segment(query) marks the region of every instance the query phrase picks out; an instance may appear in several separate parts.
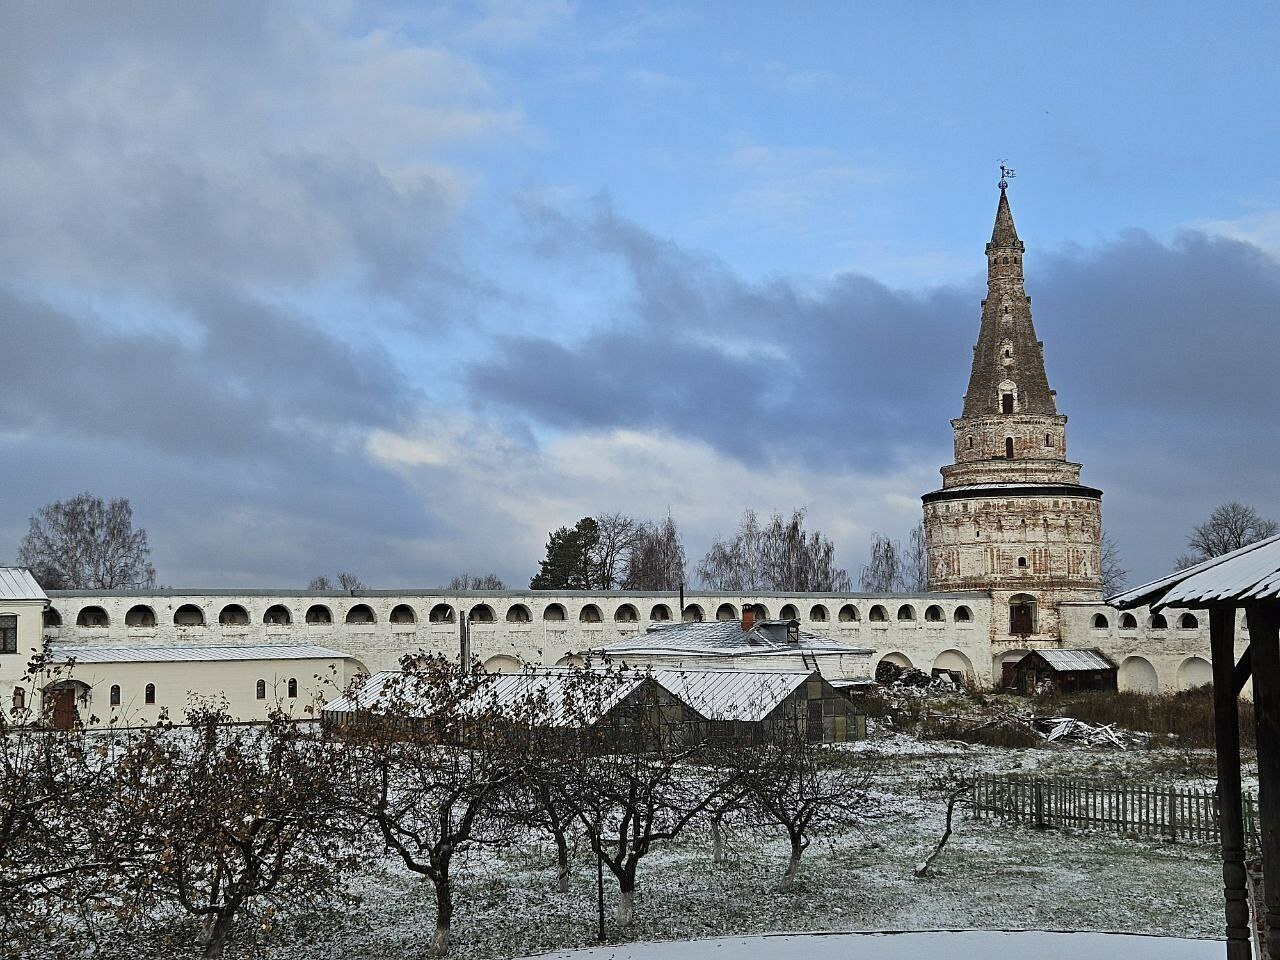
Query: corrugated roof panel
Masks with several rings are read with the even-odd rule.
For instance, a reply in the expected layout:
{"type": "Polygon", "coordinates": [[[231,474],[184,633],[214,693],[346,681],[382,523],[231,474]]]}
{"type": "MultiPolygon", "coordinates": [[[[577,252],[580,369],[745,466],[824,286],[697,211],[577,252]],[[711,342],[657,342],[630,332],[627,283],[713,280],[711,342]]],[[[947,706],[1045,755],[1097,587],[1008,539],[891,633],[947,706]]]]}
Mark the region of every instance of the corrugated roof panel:
{"type": "Polygon", "coordinates": [[[0,600],[48,600],[48,596],[28,570],[21,567],[0,567],[0,600]]]}
{"type": "Polygon", "coordinates": [[[1039,655],[1056,670],[1064,672],[1103,670],[1111,669],[1115,666],[1095,650],[1089,649],[1040,649],[1033,652],[1039,655]]]}
{"type": "Polygon", "coordinates": [[[1154,607],[1169,606],[1194,606],[1212,603],[1280,598],[1280,534],[1257,542],[1115,596],[1108,601],[1121,609],[1149,604],[1154,607]]]}
{"type": "Polygon", "coordinates": [[[52,653],[58,660],[74,658],[79,663],[189,662],[318,659],[347,659],[350,655],[317,645],[286,645],[258,644],[254,645],[203,645],[182,646],[162,645],[129,647],[112,645],[56,646],[52,653]]]}
{"type": "Polygon", "coordinates": [[[653,675],[659,684],[707,720],[761,721],[814,674],[804,671],[707,670],[699,671],[655,670],[653,675]]]}
{"type": "MultiPolygon", "coordinates": [[[[599,703],[587,698],[569,671],[547,671],[513,674],[494,674],[479,678],[479,684],[457,707],[462,716],[476,716],[493,709],[510,709],[530,701],[542,701],[547,712],[544,720],[550,726],[562,726],[579,716],[587,716],[593,722],[606,714],[645,681],[645,676],[637,673],[622,677],[607,690],[599,703]]],[[[397,689],[397,682],[406,675],[398,671],[384,671],[371,676],[349,697],[344,695],[326,704],[323,710],[330,713],[349,713],[361,710],[376,710],[380,703],[385,704],[404,698],[395,704],[415,715],[428,716],[435,707],[424,700],[416,701],[411,682],[400,686],[401,694],[397,689]]],[[[458,678],[458,686],[471,683],[458,678]]]]}

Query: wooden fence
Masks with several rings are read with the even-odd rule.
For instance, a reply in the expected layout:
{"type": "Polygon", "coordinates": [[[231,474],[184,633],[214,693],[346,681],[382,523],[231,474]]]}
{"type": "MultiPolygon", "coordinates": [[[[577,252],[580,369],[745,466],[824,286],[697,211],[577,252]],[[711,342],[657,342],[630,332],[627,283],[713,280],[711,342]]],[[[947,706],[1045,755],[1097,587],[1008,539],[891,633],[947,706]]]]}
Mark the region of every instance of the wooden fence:
{"type": "MultiPolygon", "coordinates": [[[[973,779],[972,810],[977,817],[1025,823],[1040,827],[1060,826],[1157,836],[1172,840],[1216,842],[1218,838],[1217,799],[1213,791],[1119,783],[1103,783],[1052,777],[978,774],[973,779]]],[[[1243,804],[1245,836],[1250,845],[1256,844],[1257,819],[1256,796],[1246,791],[1243,804]]]]}

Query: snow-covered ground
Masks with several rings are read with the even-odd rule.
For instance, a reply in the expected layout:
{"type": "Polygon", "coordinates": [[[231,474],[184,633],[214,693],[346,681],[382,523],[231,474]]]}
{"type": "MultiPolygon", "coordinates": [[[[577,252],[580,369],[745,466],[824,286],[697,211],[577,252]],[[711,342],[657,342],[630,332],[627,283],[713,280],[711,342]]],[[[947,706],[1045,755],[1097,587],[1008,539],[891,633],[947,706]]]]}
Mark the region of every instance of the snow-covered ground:
{"type": "MultiPolygon", "coordinates": [[[[937,785],[948,773],[1034,771],[1084,777],[1207,786],[1214,767],[1208,751],[1145,750],[1124,753],[1066,749],[1004,750],[919,740],[880,733],[873,741],[848,748],[875,768],[864,822],[857,828],[817,837],[805,855],[800,882],[786,892],[778,889],[788,850],[781,836],[739,832],[733,838],[731,863],[712,865],[706,831],[693,832],[668,845],[658,844],[640,866],[636,924],[622,933],[607,923],[609,941],[655,941],[783,931],[1003,929],[1122,931],[1185,937],[1219,937],[1223,927],[1219,867],[1216,848],[1056,830],[1042,831],[959,817],[956,832],[927,879],[915,879],[911,870],[936,845],[945,809],[937,785]]],[[[523,956],[596,944],[595,865],[586,850],[578,851],[570,894],[556,893],[551,844],[535,840],[518,846],[481,852],[458,865],[453,954],[466,960],[523,956]]],[[[255,955],[278,960],[424,956],[435,918],[430,886],[388,860],[372,865],[355,887],[364,904],[342,920],[317,922],[255,955]]],[[[606,906],[612,910],[616,888],[606,871],[606,906]]],[[[1162,952],[1162,956],[1197,957],[1202,954],[1162,952]]]]}
{"type": "Polygon", "coordinates": [[[917,960],[922,957],[976,960],[998,956],[1004,960],[1111,960],[1120,955],[1132,960],[1217,960],[1223,953],[1223,944],[1214,941],[1159,938],[1117,934],[963,931],[939,931],[931,932],[888,934],[792,934],[704,939],[678,943],[642,943],[567,951],[543,955],[537,960],[917,960]]]}

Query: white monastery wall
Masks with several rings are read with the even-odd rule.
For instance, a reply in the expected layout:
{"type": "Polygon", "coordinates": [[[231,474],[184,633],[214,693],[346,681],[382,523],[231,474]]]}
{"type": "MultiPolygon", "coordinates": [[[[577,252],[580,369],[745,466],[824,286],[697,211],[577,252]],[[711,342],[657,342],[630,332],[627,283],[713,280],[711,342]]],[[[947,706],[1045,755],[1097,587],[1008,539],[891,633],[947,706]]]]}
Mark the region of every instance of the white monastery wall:
{"type": "MultiPolygon", "coordinates": [[[[325,593],[302,591],[109,592],[65,591],[51,593],[49,624],[43,631],[53,644],[134,646],[156,644],[321,644],[354,657],[368,672],[396,668],[404,655],[421,650],[457,657],[461,650],[460,612],[467,613],[471,653],[492,669],[518,669],[525,664],[558,664],[589,650],[643,631],[649,624],[676,618],[680,600],[678,593],[622,592],[483,591],[463,593],[432,591],[325,593]],[[311,622],[319,610],[327,610],[330,622],[311,622]]],[[[942,656],[948,669],[967,669],[981,685],[990,684],[990,598],[981,593],[899,595],[829,594],[737,594],[686,591],[683,617],[690,619],[739,619],[745,602],[765,606],[768,618],[798,619],[804,629],[872,650],[871,665],[885,657],[929,671],[942,656]]]]}

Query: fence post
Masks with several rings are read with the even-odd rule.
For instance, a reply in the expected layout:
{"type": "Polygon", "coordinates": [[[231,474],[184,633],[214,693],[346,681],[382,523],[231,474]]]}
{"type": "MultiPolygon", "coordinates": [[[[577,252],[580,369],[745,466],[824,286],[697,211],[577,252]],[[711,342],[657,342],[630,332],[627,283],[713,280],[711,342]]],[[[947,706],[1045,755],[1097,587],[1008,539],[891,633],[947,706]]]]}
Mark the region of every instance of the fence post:
{"type": "Polygon", "coordinates": [[[1178,796],[1177,792],[1174,788],[1170,788],[1168,792],[1167,802],[1168,806],[1168,815],[1169,839],[1172,843],[1177,841],[1178,821],[1178,796]]]}
{"type": "Polygon", "coordinates": [[[1033,782],[1034,792],[1035,825],[1037,829],[1044,829],[1046,825],[1044,819],[1044,808],[1043,787],[1042,782],[1038,777],[1033,782]]]}

